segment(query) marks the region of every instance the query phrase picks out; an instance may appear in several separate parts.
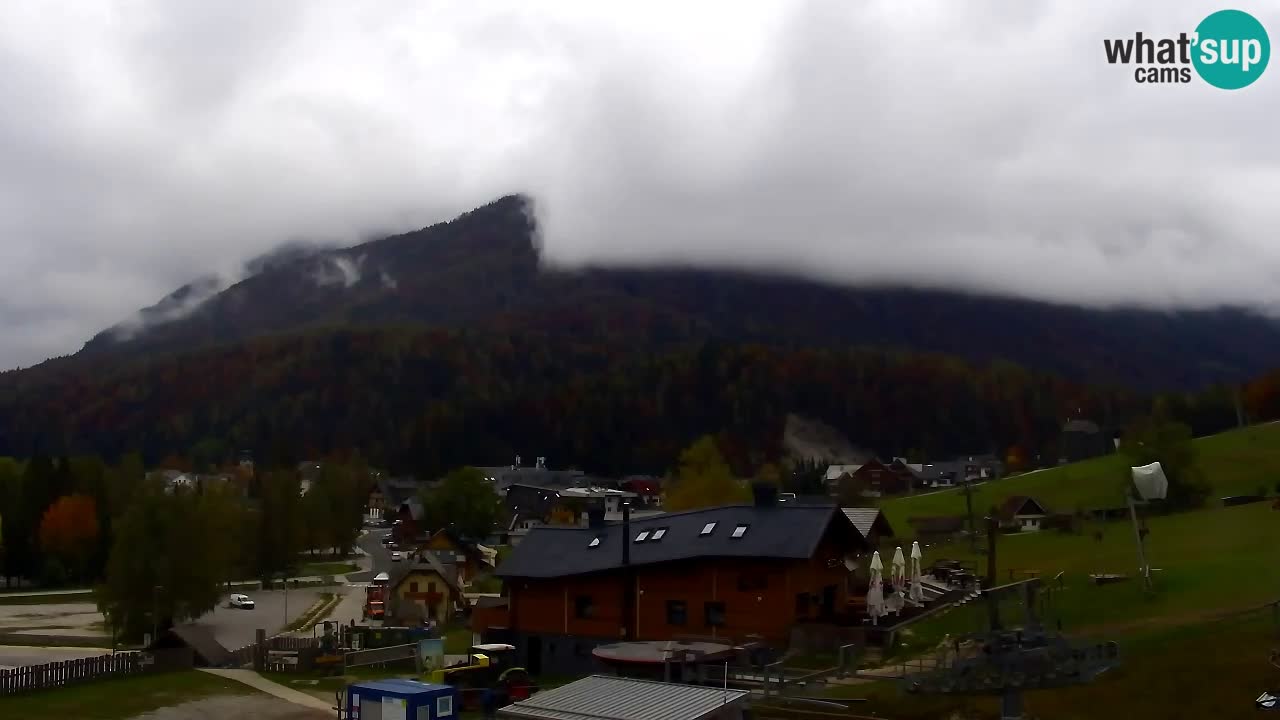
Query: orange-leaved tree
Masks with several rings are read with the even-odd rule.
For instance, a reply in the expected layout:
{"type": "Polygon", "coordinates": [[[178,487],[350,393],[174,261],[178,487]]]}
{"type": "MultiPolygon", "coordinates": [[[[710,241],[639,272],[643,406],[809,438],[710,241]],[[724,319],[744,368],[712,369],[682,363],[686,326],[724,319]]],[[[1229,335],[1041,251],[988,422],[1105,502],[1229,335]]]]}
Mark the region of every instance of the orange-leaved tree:
{"type": "Polygon", "coordinates": [[[38,532],[41,548],[48,554],[58,559],[74,578],[82,578],[99,535],[98,517],[95,501],[89,495],[76,494],[61,497],[45,511],[38,532]]]}

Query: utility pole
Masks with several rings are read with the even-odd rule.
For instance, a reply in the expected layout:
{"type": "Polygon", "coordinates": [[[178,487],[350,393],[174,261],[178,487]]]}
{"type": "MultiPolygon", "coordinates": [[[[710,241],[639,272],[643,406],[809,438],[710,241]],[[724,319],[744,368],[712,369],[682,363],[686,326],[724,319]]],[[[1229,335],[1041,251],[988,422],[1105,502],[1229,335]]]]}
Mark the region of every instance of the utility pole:
{"type": "Polygon", "coordinates": [[[1126,496],[1133,526],[1137,548],[1139,563],[1139,569],[1143,579],[1144,587],[1148,592],[1152,590],[1149,567],[1146,560],[1143,540],[1137,518],[1135,504],[1131,492],[1126,492],[1126,496]]]}
{"type": "Polygon", "coordinates": [[[1234,401],[1238,427],[1243,428],[1245,425],[1245,420],[1240,390],[1239,386],[1233,386],[1234,401]]]}
{"type": "Polygon", "coordinates": [[[996,517],[988,516],[986,519],[986,526],[988,546],[987,559],[987,588],[995,587],[997,583],[997,540],[999,529],[999,522],[996,517]]]}
{"type": "Polygon", "coordinates": [[[963,482],[963,486],[966,502],[971,551],[976,554],[977,549],[976,530],[976,525],[973,511],[972,496],[972,482],[966,477],[963,482]]]}
{"type": "Polygon", "coordinates": [[[155,643],[158,639],[158,597],[161,586],[156,584],[153,588],[153,611],[152,615],[153,625],[153,631],[151,635],[151,643],[155,643]]]}

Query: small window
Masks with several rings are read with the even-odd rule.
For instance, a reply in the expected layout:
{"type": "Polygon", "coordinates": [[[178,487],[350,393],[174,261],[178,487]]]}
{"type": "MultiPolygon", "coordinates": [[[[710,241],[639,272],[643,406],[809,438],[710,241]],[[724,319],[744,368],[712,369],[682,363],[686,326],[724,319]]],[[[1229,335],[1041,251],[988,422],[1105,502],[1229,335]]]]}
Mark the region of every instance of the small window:
{"type": "Polygon", "coordinates": [[[418,593],[418,582],[411,580],[409,589],[411,593],[418,593]]]}
{"type": "Polygon", "coordinates": [[[453,699],[452,695],[445,695],[437,698],[436,713],[436,717],[445,718],[453,715],[453,699]]]}
{"type": "Polygon", "coordinates": [[[637,543],[645,541],[650,535],[650,531],[646,530],[641,532],[636,536],[635,541],[637,543]]]}
{"type": "Polygon", "coordinates": [[[683,626],[687,625],[687,605],[685,601],[679,600],[668,600],[666,605],[667,621],[668,625],[683,626]]]}
{"type": "Polygon", "coordinates": [[[430,580],[427,584],[427,591],[430,593],[434,593],[436,590],[435,582],[430,580]]]}
{"type": "Polygon", "coordinates": [[[736,538],[741,538],[749,528],[749,525],[745,524],[739,524],[732,533],[731,537],[736,538]]]}
{"type": "Polygon", "coordinates": [[[664,536],[668,528],[660,528],[654,531],[652,535],[652,540],[659,540],[664,537],[664,536]]]}
{"type": "Polygon", "coordinates": [[[575,616],[580,619],[589,619],[594,617],[594,608],[591,596],[577,596],[575,600],[575,616]]]}
{"type": "Polygon", "coordinates": [[[725,625],[725,604],[722,602],[707,602],[704,607],[705,611],[705,625],[709,627],[721,627],[725,625]]]}
{"type": "Polygon", "coordinates": [[[717,523],[715,522],[710,522],[705,524],[700,533],[700,536],[705,536],[711,534],[715,528],[717,523]]]}
{"type": "Polygon", "coordinates": [[[598,547],[601,543],[601,536],[597,536],[591,540],[589,544],[590,548],[598,547]]]}

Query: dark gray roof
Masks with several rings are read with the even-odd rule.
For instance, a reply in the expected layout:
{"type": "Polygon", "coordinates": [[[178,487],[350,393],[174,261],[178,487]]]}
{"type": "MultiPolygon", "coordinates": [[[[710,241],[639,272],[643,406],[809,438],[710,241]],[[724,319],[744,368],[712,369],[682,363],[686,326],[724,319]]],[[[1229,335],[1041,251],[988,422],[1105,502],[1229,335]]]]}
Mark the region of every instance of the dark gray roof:
{"type": "Polygon", "coordinates": [[[397,477],[393,478],[381,477],[377,481],[378,488],[389,506],[398,508],[402,504],[412,498],[416,497],[421,484],[411,477],[397,477]]]}
{"type": "Polygon", "coordinates": [[[393,588],[398,587],[410,573],[416,570],[423,571],[435,571],[454,592],[461,592],[457,582],[457,570],[456,565],[447,565],[441,562],[433,553],[425,552],[416,556],[414,561],[405,563],[401,566],[393,568],[389,584],[393,588]]]}
{"type": "MultiPolygon", "coordinates": [[[[846,519],[834,505],[816,506],[785,503],[771,507],[737,505],[663,514],[632,520],[628,538],[631,565],[643,565],[701,557],[746,557],[804,559],[812,556],[833,518],[846,519]],[[643,531],[651,532],[666,527],[662,539],[635,542],[635,538],[643,531]],[[744,524],[749,527],[740,538],[731,537],[736,527],[744,524]],[[699,534],[711,521],[717,524],[708,536],[699,534]]],[[[495,574],[501,577],[558,577],[613,569],[621,566],[623,531],[620,523],[610,523],[601,528],[542,526],[533,528],[498,568],[495,574]],[[601,540],[597,547],[588,546],[596,536],[601,540]]]]}
{"type": "Polygon", "coordinates": [[[560,687],[538,693],[529,698],[498,710],[498,718],[541,720],[652,720],[658,718],[665,720],[699,720],[713,716],[727,704],[743,705],[749,691],[597,675],[593,675],[560,687]]]}
{"type": "Polygon", "coordinates": [[[1001,505],[999,509],[999,514],[1008,519],[1020,514],[1047,514],[1047,511],[1041,503],[1031,497],[1018,495],[1007,498],[1001,505]]]}
{"type": "Polygon", "coordinates": [[[1079,432],[1092,434],[1100,432],[1099,426],[1095,423],[1091,421],[1080,419],[1074,419],[1065,424],[1063,432],[1079,432]]]}
{"type": "Polygon", "coordinates": [[[211,667],[219,667],[229,664],[233,659],[231,653],[217,641],[209,627],[192,623],[173,626],[169,631],[184,644],[192,649],[198,666],[211,667]]]}

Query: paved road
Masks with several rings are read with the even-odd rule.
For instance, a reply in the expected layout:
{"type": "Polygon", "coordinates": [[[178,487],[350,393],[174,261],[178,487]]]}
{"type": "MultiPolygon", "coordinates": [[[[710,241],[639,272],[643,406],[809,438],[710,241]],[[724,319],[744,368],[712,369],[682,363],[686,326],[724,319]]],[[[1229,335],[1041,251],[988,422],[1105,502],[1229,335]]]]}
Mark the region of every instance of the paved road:
{"type": "Polygon", "coordinates": [[[299,589],[245,592],[255,603],[255,608],[251,610],[227,608],[225,598],[219,607],[199,620],[197,624],[212,628],[216,638],[225,647],[232,650],[251,644],[255,639],[256,630],[260,628],[267,631],[268,636],[273,635],[312,606],[319,599],[322,589],[312,588],[299,589]]]}
{"type": "Polygon", "coordinates": [[[388,572],[392,564],[389,553],[381,542],[383,538],[390,534],[390,530],[384,529],[376,529],[358,537],[357,544],[366,555],[357,559],[364,571],[358,573],[348,574],[347,579],[351,582],[368,582],[376,574],[382,572],[388,572]]]}
{"type": "Polygon", "coordinates": [[[110,654],[110,650],[99,648],[51,647],[6,646],[0,646],[0,669],[6,669],[28,665],[65,661],[110,654]]]}
{"type": "Polygon", "coordinates": [[[364,554],[357,556],[356,561],[361,570],[347,575],[347,581],[357,585],[346,585],[338,591],[343,594],[343,598],[330,614],[328,618],[343,624],[363,624],[363,607],[365,595],[365,585],[372,579],[380,559],[382,568],[389,564],[389,554],[381,544],[380,539],[386,535],[388,531],[376,530],[358,537],[357,543],[364,554]]]}

